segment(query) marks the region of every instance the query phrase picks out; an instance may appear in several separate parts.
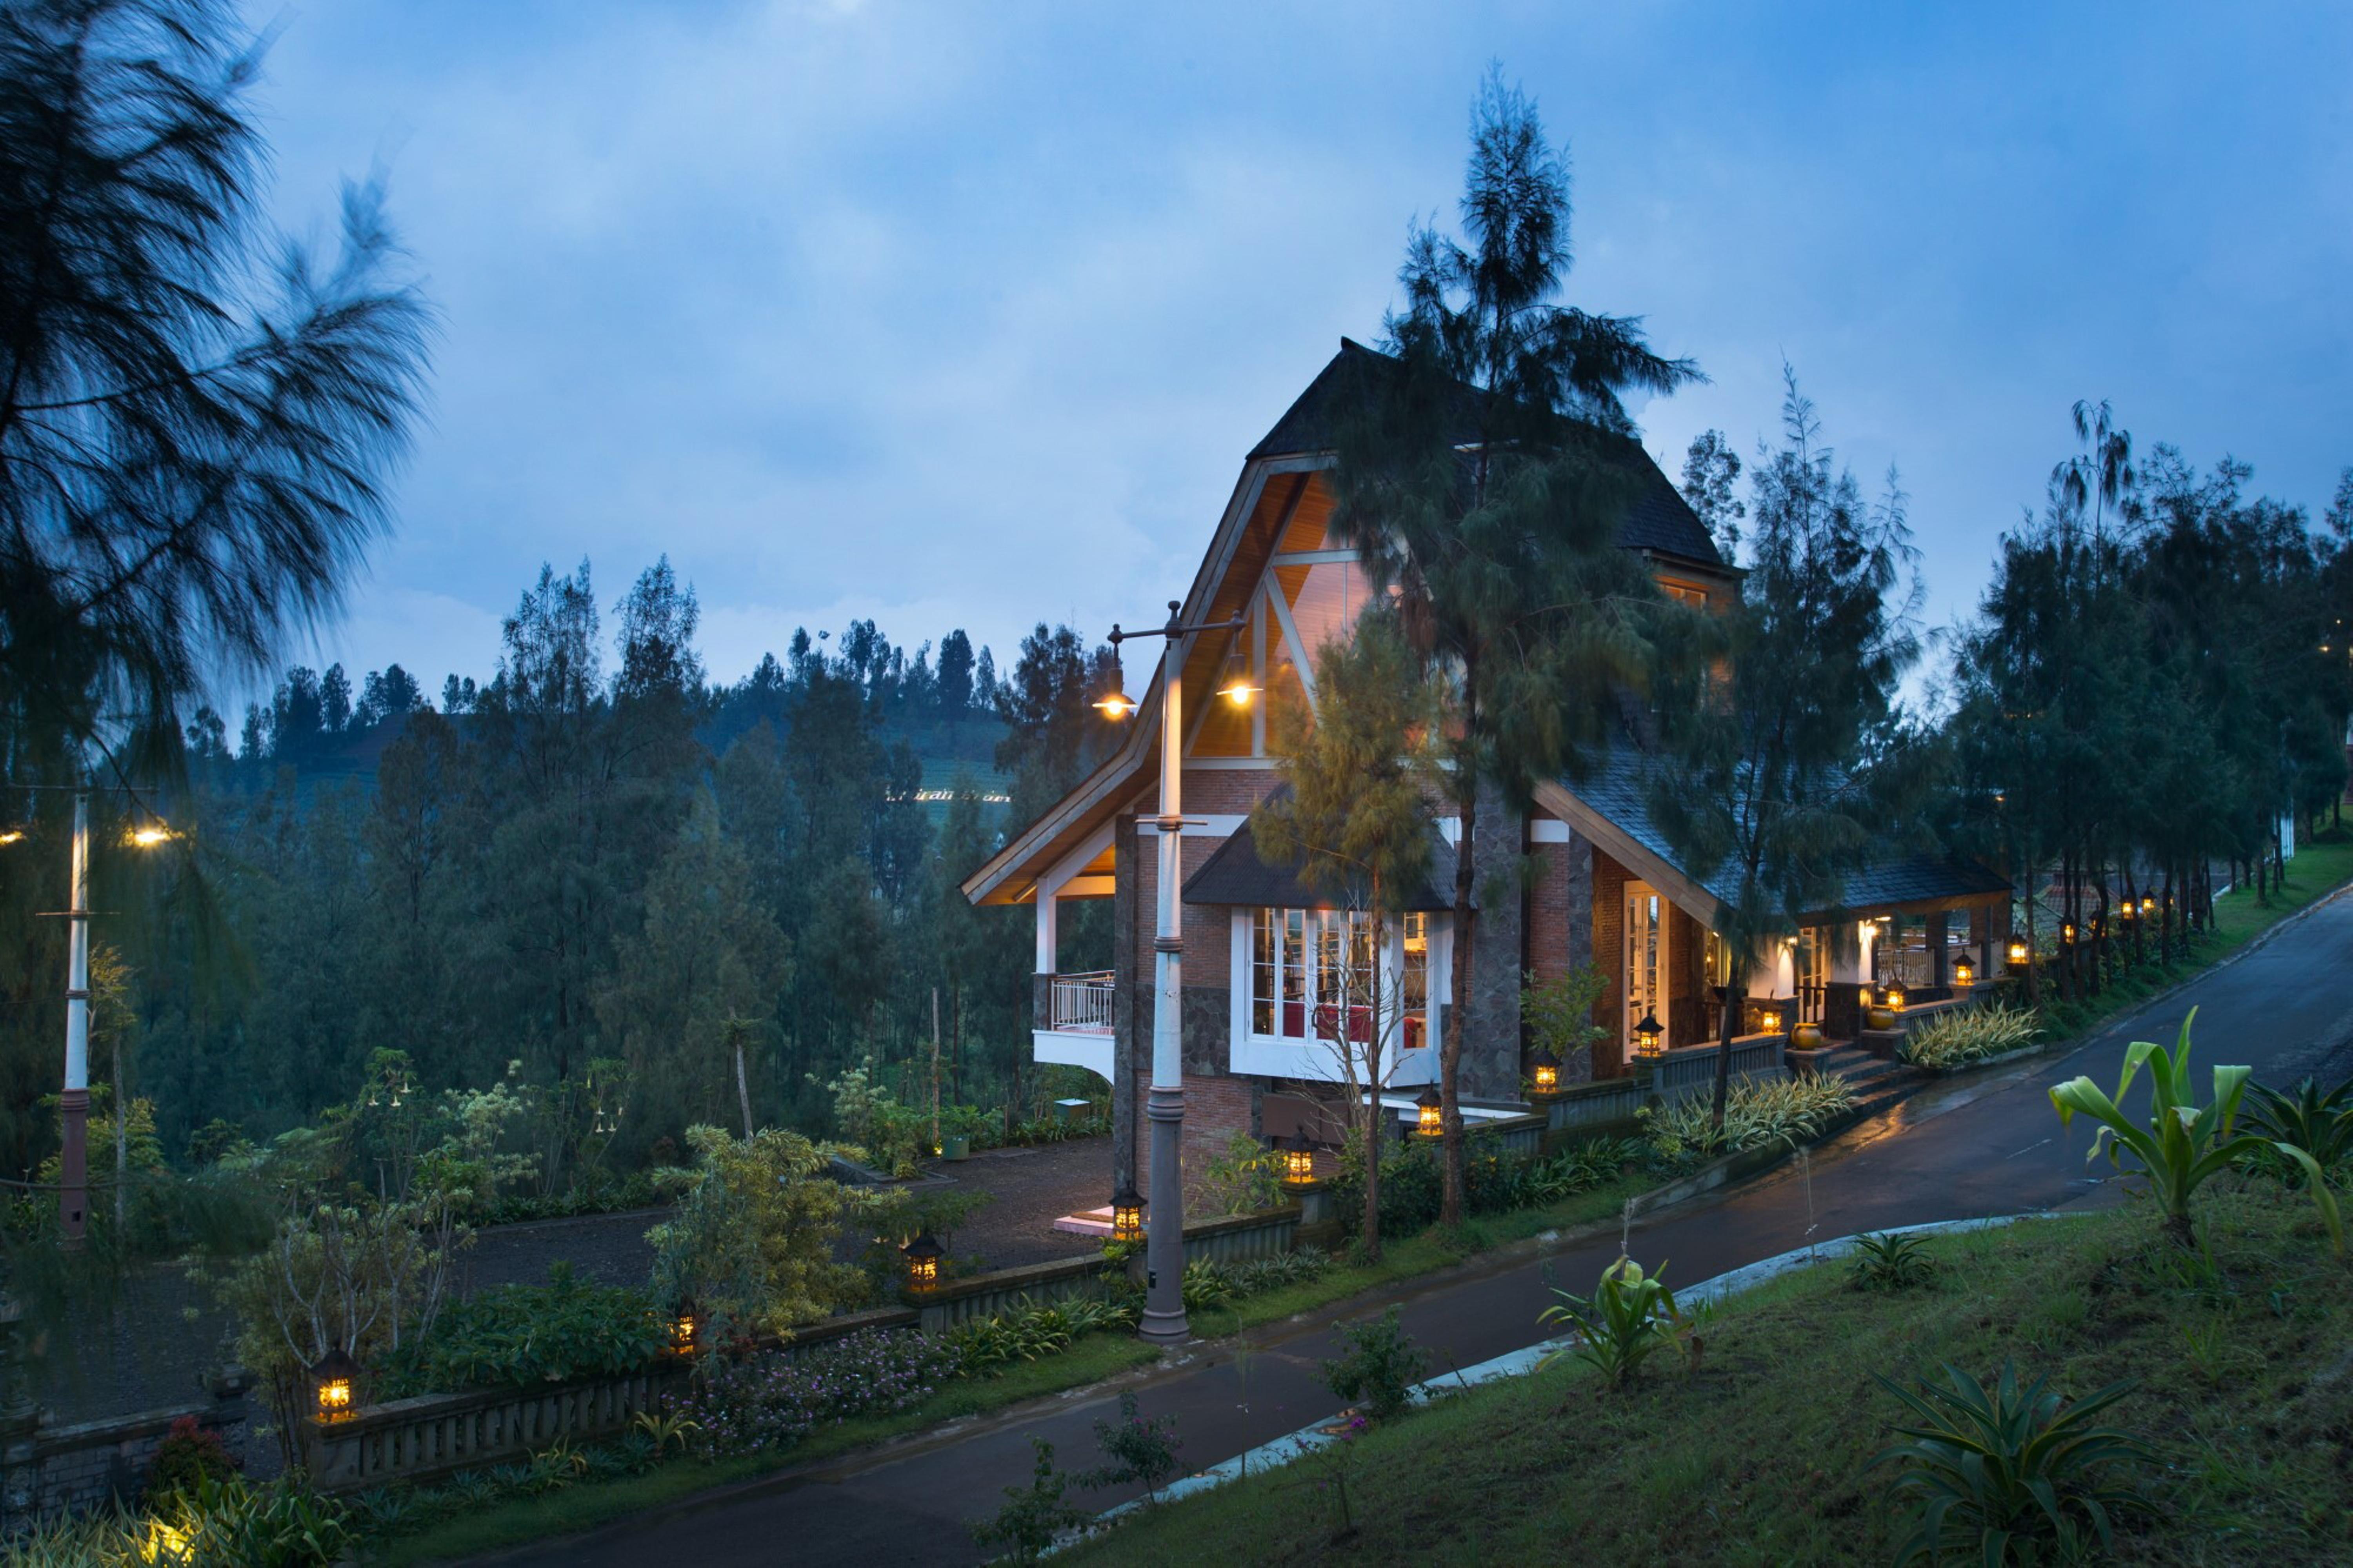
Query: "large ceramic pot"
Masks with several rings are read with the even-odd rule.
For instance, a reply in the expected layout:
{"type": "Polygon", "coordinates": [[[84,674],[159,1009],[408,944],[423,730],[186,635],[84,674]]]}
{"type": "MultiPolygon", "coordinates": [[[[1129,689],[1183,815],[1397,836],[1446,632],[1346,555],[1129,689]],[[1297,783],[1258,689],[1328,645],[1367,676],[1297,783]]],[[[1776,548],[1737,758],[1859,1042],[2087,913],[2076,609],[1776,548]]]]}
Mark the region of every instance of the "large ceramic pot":
{"type": "Polygon", "coordinates": [[[1893,1009],[1879,1004],[1873,1004],[1865,1009],[1866,1026],[1874,1031],[1884,1031],[1895,1028],[1896,1016],[1893,1009]]]}
{"type": "Polygon", "coordinates": [[[1792,1027],[1788,1047],[1795,1050],[1816,1051],[1824,1047],[1825,1040],[1821,1027],[1817,1022],[1802,1021],[1792,1027]]]}

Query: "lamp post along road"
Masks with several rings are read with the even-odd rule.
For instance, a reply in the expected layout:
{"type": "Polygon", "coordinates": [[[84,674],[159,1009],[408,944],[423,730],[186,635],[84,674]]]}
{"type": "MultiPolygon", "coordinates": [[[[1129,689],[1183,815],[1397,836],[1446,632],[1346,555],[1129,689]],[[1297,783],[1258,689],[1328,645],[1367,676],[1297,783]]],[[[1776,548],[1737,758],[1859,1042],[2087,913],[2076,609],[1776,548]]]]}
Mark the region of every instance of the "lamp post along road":
{"type": "MultiPolygon", "coordinates": [[[[1190,1334],[1182,1299],[1184,1205],[1181,1141],[1185,1102],[1181,1048],[1182,959],[1179,889],[1182,872],[1181,758],[1182,638],[1198,632],[1240,630],[1242,618],[1190,626],[1179,624],[1180,603],[1170,601],[1168,621],[1156,632],[1124,633],[1115,623],[1109,637],[1114,648],[1131,637],[1158,636],[1165,638],[1158,832],[1152,1079],[1145,1104],[1151,1129],[1149,1219],[1146,1234],[1147,1297],[1139,1325],[1140,1337],[1163,1344],[1182,1343],[1190,1334]]],[[[1097,705],[1118,717],[1124,698],[1097,705]]]]}
{"type": "Polygon", "coordinates": [[[84,1240],[87,1205],[87,1149],[89,1024],[90,1020],[89,921],[89,795],[85,789],[75,794],[70,858],[70,898],[67,912],[69,938],[66,1054],[61,1098],[60,1217],[62,1241],[69,1247],[79,1247],[84,1240]]]}

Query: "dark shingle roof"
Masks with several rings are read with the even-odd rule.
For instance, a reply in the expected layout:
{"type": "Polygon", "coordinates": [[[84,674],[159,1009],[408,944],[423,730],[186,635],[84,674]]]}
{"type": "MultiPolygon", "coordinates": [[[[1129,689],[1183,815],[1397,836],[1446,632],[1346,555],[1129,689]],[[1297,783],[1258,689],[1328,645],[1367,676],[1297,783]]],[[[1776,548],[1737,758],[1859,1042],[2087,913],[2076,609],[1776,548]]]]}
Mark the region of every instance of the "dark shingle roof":
{"type": "MultiPolygon", "coordinates": [[[[1707,530],[1639,442],[1605,437],[1617,447],[1638,480],[1632,500],[1619,530],[1619,542],[1626,548],[1651,550],[1712,565],[1723,564],[1707,530]]],[[[1388,357],[1344,338],[1341,349],[1248,456],[1252,459],[1326,452],[1335,447],[1335,408],[1347,395],[1351,380],[1389,362],[1388,357]]],[[[1467,411],[1477,393],[1464,387],[1462,436],[1466,440],[1476,433],[1467,411]]]]}
{"type": "MultiPolygon", "coordinates": [[[[1328,909],[1337,901],[1331,895],[1315,891],[1299,880],[1296,866],[1270,866],[1261,857],[1249,826],[1245,821],[1183,886],[1183,901],[1189,904],[1257,908],[1328,909]]],[[[1433,829],[1430,876],[1400,907],[1408,910],[1443,910],[1452,909],[1451,886],[1456,869],[1453,850],[1433,829]]]]}
{"type": "MultiPolygon", "coordinates": [[[[1938,855],[1892,847],[1849,878],[1831,908],[1808,913],[1858,913],[1886,907],[2006,892],[2007,879],[1981,866],[1938,855]]],[[[1721,867],[1703,875],[1685,867],[1651,816],[1649,805],[1651,759],[1634,744],[1622,741],[1598,752],[1585,780],[1562,780],[1564,788],[1638,843],[1722,900],[1731,884],[1721,867]]]]}

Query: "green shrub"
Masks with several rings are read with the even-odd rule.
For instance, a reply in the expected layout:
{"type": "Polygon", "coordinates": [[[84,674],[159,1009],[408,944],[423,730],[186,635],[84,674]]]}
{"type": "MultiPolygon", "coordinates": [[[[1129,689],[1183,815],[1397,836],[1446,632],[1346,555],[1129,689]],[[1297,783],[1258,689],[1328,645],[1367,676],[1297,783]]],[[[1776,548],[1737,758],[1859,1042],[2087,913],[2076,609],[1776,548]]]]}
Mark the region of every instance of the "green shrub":
{"type": "MultiPolygon", "coordinates": [[[[2263,1138],[2303,1150],[2324,1173],[2353,1165],[2353,1077],[2325,1091],[2308,1076],[2287,1094],[2260,1084],[2251,1084],[2246,1113],[2251,1128],[2263,1138]]],[[[2295,1185],[2306,1178],[2299,1164],[2267,1150],[2256,1152],[2260,1164],[2295,1185]]]]}
{"type": "Polygon", "coordinates": [[[2006,1360],[1990,1391],[1963,1370],[1947,1363],[1945,1386],[1924,1384],[1917,1394],[1882,1376],[1877,1379],[1920,1423],[1897,1428],[1905,1440],[1874,1457],[1873,1467],[1894,1462],[1904,1467],[1891,1496],[1921,1505],[1915,1527],[1896,1552],[1898,1568],[1917,1561],[1967,1560],[1990,1564],[2042,1561],[2041,1545],[2054,1545],[2062,1560],[2080,1562],[2087,1553],[2086,1526],[2105,1551],[2115,1512],[2147,1506],[2139,1494],[2109,1479],[2116,1468],[2155,1459],[2149,1445],[2121,1431],[2090,1426],[2093,1417],[2125,1396],[2132,1385],[2118,1382],[2069,1405],[2039,1377],[2021,1389],[2014,1365],[2006,1360]]]}
{"type": "Polygon", "coordinates": [[[1558,1302],[1539,1314],[1540,1324],[1567,1324],[1576,1335],[1573,1343],[1547,1354],[1539,1363],[1540,1371],[1565,1356],[1590,1364],[1616,1387],[1630,1384],[1651,1352],[1673,1342],[1681,1313],[1659,1273],[1645,1274],[1640,1265],[1623,1256],[1603,1270],[1594,1294],[1587,1298],[1555,1288],[1558,1302]]]}
{"type": "Polygon", "coordinates": [[[1408,1407],[1410,1388],[1421,1380],[1427,1365],[1426,1356],[1400,1326],[1398,1308],[1391,1306],[1382,1315],[1341,1325],[1338,1331],[1346,1348],[1340,1356],[1323,1362],[1320,1375],[1334,1394],[1376,1422],[1392,1418],[1408,1407]]]}
{"type": "MultiPolygon", "coordinates": [[[[179,1559],[188,1564],[237,1564],[239,1568],[311,1568],[338,1562],[359,1542],[348,1509],[332,1500],[308,1491],[288,1479],[256,1488],[237,1478],[200,1480],[193,1489],[178,1494],[158,1518],[185,1542],[179,1559]]],[[[174,1561],[159,1553],[157,1561],[174,1561]]]]}
{"type": "Polygon", "coordinates": [[[1054,1465],[1054,1446],[1033,1435],[1033,1478],[1029,1486],[1003,1488],[1006,1502],[992,1518],[971,1525],[972,1533],[978,1545],[1004,1548],[1000,1561],[1027,1565],[1039,1561],[1062,1533],[1084,1523],[1089,1515],[1064,1501],[1067,1481],[1054,1465]]]}
{"type": "Polygon", "coordinates": [[[1887,1232],[1857,1237],[1857,1249],[1852,1259],[1852,1278],[1858,1288],[1897,1290],[1925,1282],[1935,1274],[1935,1261],[1927,1253],[1926,1242],[1918,1236],[1887,1232]]]}
{"type": "Polygon", "coordinates": [[[1075,1478],[1082,1486],[1093,1489],[1133,1483],[1145,1486],[1148,1496],[1156,1501],[1160,1488],[1178,1471],[1176,1451],[1183,1444],[1176,1435],[1175,1415],[1141,1416],[1133,1391],[1120,1394],[1120,1415],[1116,1422],[1099,1420],[1093,1425],[1098,1444],[1107,1464],[1075,1478]]]}
{"type": "Polygon", "coordinates": [[[628,1373],[655,1363],[669,1347],[667,1325],[646,1290],[579,1282],[566,1262],[551,1266],[548,1285],[501,1285],[444,1306],[429,1332],[407,1339],[379,1365],[379,1396],[395,1398],[425,1392],[453,1392],[475,1386],[521,1385],[628,1373]]]}
{"type": "MultiPolygon", "coordinates": [[[[1378,1217],[1383,1235],[1393,1237],[1414,1235],[1436,1221],[1441,1209],[1442,1174],[1436,1140],[1417,1137],[1402,1146],[1384,1151],[1380,1165],[1378,1217]]],[[[1472,1214],[1497,1213],[1552,1201],[1539,1180],[1540,1163],[1506,1153],[1493,1133],[1468,1132],[1464,1142],[1465,1207],[1472,1214]]],[[[1341,1152],[1333,1186],[1335,1212],[1345,1215],[1362,1214],[1364,1185],[1361,1149],[1353,1140],[1341,1152]]]]}
{"type": "Polygon", "coordinates": [[[177,1417],[157,1447],[146,1487],[146,1498],[152,1503],[175,1493],[193,1491],[204,1480],[223,1481],[238,1471],[238,1460],[228,1453],[217,1431],[202,1426],[193,1415],[177,1417]]]}
{"type": "Polygon", "coordinates": [[[1719,1128],[1713,1121],[1713,1095],[1707,1091],[1695,1094],[1663,1110],[1642,1110],[1646,1136],[1658,1160],[1670,1166],[1688,1165],[1725,1154],[1777,1145],[1794,1148],[1813,1139],[1853,1105],[1853,1090],[1844,1079],[1834,1074],[1802,1078],[1735,1081],[1729,1088],[1725,1121],[1719,1128]]]}
{"type": "Polygon", "coordinates": [[[1911,1027],[1901,1049],[1902,1059],[1928,1069],[1947,1069],[2025,1047],[2044,1033],[2035,1010],[1997,1003],[1943,1012],[1911,1027]]]}
{"type": "Polygon", "coordinates": [[[1223,1152],[1208,1159],[1196,1179],[1202,1214],[1233,1215],[1261,1213],[1277,1206],[1282,1201],[1279,1163],[1274,1153],[1245,1131],[1232,1133],[1223,1152]]]}

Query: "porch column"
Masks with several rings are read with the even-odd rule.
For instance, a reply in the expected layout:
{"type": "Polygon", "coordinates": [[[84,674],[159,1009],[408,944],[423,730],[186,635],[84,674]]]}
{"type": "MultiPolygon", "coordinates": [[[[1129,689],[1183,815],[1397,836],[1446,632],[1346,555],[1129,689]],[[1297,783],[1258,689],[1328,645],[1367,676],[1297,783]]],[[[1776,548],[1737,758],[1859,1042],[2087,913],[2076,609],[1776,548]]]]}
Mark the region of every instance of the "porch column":
{"type": "Polygon", "coordinates": [[[1139,1019],[1148,1019],[1148,987],[1139,984],[1138,949],[1139,926],[1137,817],[1124,814],[1115,819],[1113,828],[1113,961],[1114,985],[1113,1000],[1112,1178],[1104,1196],[1120,1190],[1144,1190],[1138,1165],[1138,1052],[1148,1029],[1139,1029],[1139,1019]]]}
{"type": "Polygon", "coordinates": [[[1871,948],[1878,929],[1870,921],[1834,920],[1826,927],[1831,938],[1822,1021],[1825,1033],[1832,1038],[1853,1040],[1861,1028],[1862,993],[1871,978],[1871,948]]]}
{"type": "Polygon", "coordinates": [[[1926,918],[1926,939],[1931,963],[1930,984],[1933,989],[1948,986],[1948,955],[1947,951],[1949,916],[1947,911],[1940,910],[1929,912],[1926,918]]]}

